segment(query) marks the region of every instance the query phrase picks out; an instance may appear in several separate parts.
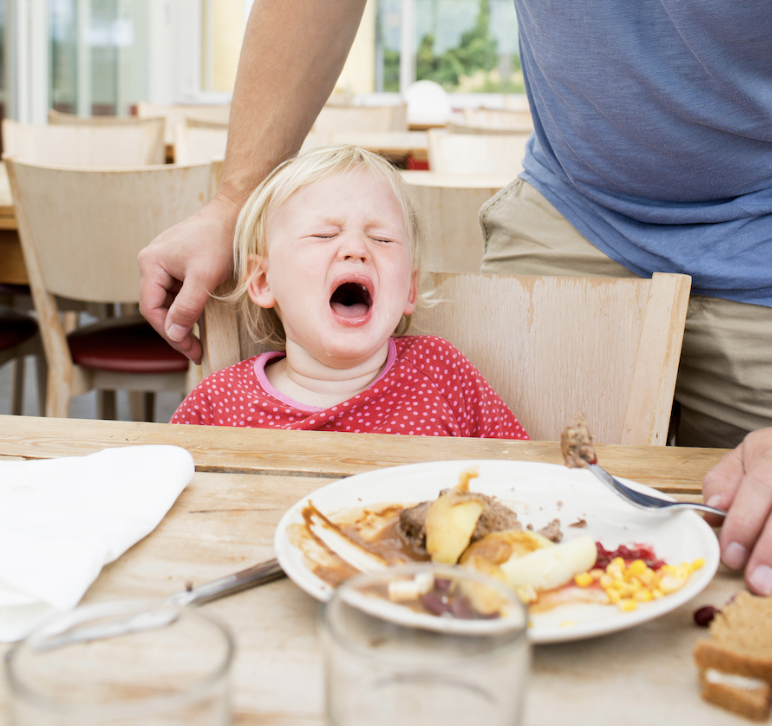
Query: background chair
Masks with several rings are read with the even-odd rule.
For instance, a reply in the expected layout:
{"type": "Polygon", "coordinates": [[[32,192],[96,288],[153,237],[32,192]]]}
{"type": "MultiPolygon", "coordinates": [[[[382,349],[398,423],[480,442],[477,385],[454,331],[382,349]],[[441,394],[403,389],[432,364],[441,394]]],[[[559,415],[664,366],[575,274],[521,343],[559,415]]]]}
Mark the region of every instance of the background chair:
{"type": "Polygon", "coordinates": [[[188,363],[140,318],[105,320],[66,335],[60,320],[57,297],[86,302],[136,304],[139,298],[139,273],[136,261],[139,251],[159,233],[196,212],[211,196],[211,165],[160,166],[126,170],[78,169],[35,165],[8,158],[6,162],[17,211],[21,241],[49,370],[46,415],[67,417],[71,397],[93,389],[186,392],[188,363]]]}
{"type": "Polygon", "coordinates": [[[432,129],[428,131],[428,147],[429,169],[434,172],[449,174],[467,174],[492,175],[507,174],[513,179],[523,168],[522,163],[525,153],[525,148],[529,135],[525,134],[480,134],[450,133],[446,130],[432,129]]]}
{"type": "Polygon", "coordinates": [[[530,110],[522,110],[522,111],[478,108],[474,109],[468,108],[463,111],[464,125],[471,129],[478,129],[482,131],[491,130],[500,130],[524,133],[530,133],[534,126],[530,110]]]}
{"type": "Polygon", "coordinates": [[[173,161],[174,128],[179,124],[185,124],[187,115],[207,114],[207,118],[227,123],[230,112],[230,104],[179,104],[167,105],[151,104],[141,100],[137,105],[137,117],[146,118],[163,117],[165,124],[164,139],[167,146],[168,160],[173,161]]]}
{"type": "Polygon", "coordinates": [[[315,135],[327,145],[335,132],[376,132],[403,131],[407,130],[406,111],[406,105],[395,105],[391,106],[324,106],[312,127],[310,134],[315,135]]]}
{"type": "MultiPolygon", "coordinates": [[[[588,278],[437,273],[434,277],[439,304],[414,316],[411,333],[437,334],[451,341],[472,361],[520,419],[533,440],[558,440],[562,429],[576,413],[583,410],[596,441],[607,444],[665,445],[689,298],[690,278],[683,275],[655,274],[652,279],[588,278]]],[[[211,298],[203,315],[204,372],[208,374],[255,354],[260,348],[250,342],[233,309],[222,302],[211,298]]]]}
{"type": "Polygon", "coordinates": [[[85,123],[38,126],[21,124],[5,118],[2,123],[3,145],[5,155],[12,156],[28,162],[72,166],[133,167],[158,164],[163,164],[165,160],[165,150],[163,138],[164,128],[163,119],[134,120],[132,124],[89,124],[85,123]]]}
{"type": "Polygon", "coordinates": [[[410,186],[421,217],[425,220],[426,236],[426,254],[424,266],[426,270],[449,272],[479,272],[483,254],[483,240],[478,218],[479,207],[513,179],[508,175],[493,176],[481,175],[451,175],[422,171],[402,172],[404,179],[410,186]]]}
{"type": "Polygon", "coordinates": [[[183,164],[201,163],[224,158],[227,141],[227,129],[193,127],[185,124],[179,124],[175,127],[174,142],[174,153],[176,163],[183,164]]]}

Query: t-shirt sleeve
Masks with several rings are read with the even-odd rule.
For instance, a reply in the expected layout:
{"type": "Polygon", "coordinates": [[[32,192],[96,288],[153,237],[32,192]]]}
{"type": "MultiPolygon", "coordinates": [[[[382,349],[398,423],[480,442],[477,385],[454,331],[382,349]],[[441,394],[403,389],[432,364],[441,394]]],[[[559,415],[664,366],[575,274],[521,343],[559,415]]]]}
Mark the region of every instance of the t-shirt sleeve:
{"type": "Polygon", "coordinates": [[[177,409],[170,420],[171,424],[213,425],[210,408],[207,404],[207,390],[206,381],[203,381],[186,397],[177,409]]]}
{"type": "Polygon", "coordinates": [[[482,438],[529,439],[528,435],[514,414],[502,399],[491,387],[478,369],[449,342],[441,340],[441,355],[446,360],[444,388],[446,398],[455,412],[463,436],[482,438]]]}

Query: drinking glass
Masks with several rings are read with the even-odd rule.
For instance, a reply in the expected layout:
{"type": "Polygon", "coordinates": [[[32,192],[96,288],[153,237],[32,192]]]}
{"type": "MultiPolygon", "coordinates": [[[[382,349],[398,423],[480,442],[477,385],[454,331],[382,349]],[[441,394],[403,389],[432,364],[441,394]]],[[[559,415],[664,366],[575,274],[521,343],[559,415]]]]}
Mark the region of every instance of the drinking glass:
{"type": "Polygon", "coordinates": [[[18,726],[224,726],[231,723],[228,679],[234,651],[233,638],[224,625],[196,610],[158,603],[114,602],[83,607],[48,621],[24,641],[16,645],[6,654],[6,674],[11,695],[11,724],[18,726]],[[123,634],[89,640],[95,633],[126,629],[127,624],[135,626],[134,630],[123,634]]]}
{"type": "Polygon", "coordinates": [[[520,720],[530,660],[527,632],[527,611],[511,590],[495,580],[465,568],[424,565],[413,565],[355,577],[343,584],[321,610],[320,626],[325,652],[326,723],[336,726],[508,726],[516,726],[520,720]]]}

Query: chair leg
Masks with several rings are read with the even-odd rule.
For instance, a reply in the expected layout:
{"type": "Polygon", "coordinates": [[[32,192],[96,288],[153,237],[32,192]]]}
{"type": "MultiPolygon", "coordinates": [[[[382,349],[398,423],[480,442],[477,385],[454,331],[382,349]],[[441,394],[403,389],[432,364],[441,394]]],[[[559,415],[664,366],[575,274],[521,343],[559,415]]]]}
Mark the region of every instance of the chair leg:
{"type": "Polygon", "coordinates": [[[46,416],[47,385],[48,373],[48,367],[45,355],[41,354],[35,356],[35,362],[39,404],[39,416],[46,416]]]}
{"type": "Polygon", "coordinates": [[[155,392],[129,391],[129,401],[130,417],[132,421],[154,422],[155,396],[155,392]]]}
{"type": "Polygon", "coordinates": [[[52,369],[48,369],[45,415],[48,417],[69,418],[70,401],[72,394],[72,389],[66,382],[59,379],[54,374],[52,369]]]}
{"type": "Polygon", "coordinates": [[[13,360],[12,369],[12,394],[11,415],[21,415],[23,408],[23,402],[25,370],[25,360],[24,356],[19,356],[13,360]]]}
{"type": "Polygon", "coordinates": [[[97,418],[101,420],[116,420],[116,391],[112,390],[100,390],[97,391],[97,418]]]}

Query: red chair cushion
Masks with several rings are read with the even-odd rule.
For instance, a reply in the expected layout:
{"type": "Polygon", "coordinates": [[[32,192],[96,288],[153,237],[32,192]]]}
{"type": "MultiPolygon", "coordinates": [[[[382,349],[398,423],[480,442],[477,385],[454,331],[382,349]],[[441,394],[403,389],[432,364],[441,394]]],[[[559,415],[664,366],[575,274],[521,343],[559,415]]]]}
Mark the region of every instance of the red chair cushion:
{"type": "Polygon", "coordinates": [[[16,346],[24,342],[30,338],[37,332],[38,328],[36,321],[29,316],[6,309],[0,310],[0,350],[5,350],[16,346]]]}
{"type": "Polygon", "coordinates": [[[68,337],[68,341],[73,361],[77,364],[87,368],[129,373],[164,373],[183,372],[187,370],[189,361],[185,356],[172,348],[147,322],[134,320],[126,322],[119,319],[114,322],[100,323],[73,331],[68,337]]]}

